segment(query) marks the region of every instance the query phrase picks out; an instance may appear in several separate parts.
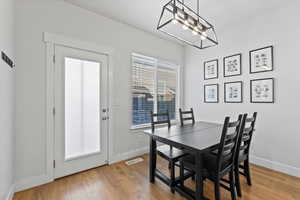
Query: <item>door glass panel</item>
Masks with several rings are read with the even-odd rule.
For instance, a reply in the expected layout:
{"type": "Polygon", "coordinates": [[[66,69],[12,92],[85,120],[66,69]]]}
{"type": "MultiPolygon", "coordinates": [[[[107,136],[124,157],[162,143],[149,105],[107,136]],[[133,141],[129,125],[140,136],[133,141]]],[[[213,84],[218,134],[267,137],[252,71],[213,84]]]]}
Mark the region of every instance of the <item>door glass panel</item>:
{"type": "Polygon", "coordinates": [[[65,159],[71,159],[75,157],[79,157],[95,153],[100,152],[100,79],[100,63],[66,57],[65,60],[65,159]]]}

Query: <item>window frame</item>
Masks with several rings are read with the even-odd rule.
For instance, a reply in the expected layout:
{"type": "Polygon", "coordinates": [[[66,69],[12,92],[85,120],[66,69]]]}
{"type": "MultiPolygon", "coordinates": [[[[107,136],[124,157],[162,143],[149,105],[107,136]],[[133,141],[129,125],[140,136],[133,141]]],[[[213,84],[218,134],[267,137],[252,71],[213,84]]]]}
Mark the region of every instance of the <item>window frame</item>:
{"type": "Polygon", "coordinates": [[[133,85],[132,74],[132,69],[134,62],[134,57],[144,58],[145,59],[154,61],[154,67],[155,71],[154,76],[155,81],[154,82],[154,112],[157,112],[157,97],[158,87],[157,89],[158,83],[157,75],[159,68],[159,66],[163,66],[163,68],[171,69],[175,71],[176,73],[176,92],[175,113],[175,119],[171,120],[171,124],[177,124],[178,122],[178,111],[181,105],[181,66],[173,62],[168,61],[163,59],[147,56],[137,53],[132,53],[131,56],[131,96],[131,101],[130,99],[131,105],[131,123],[130,127],[131,130],[148,128],[151,127],[151,123],[147,123],[138,125],[134,125],[132,124],[133,114],[133,107],[132,102],[133,96],[132,89],[133,85]]]}

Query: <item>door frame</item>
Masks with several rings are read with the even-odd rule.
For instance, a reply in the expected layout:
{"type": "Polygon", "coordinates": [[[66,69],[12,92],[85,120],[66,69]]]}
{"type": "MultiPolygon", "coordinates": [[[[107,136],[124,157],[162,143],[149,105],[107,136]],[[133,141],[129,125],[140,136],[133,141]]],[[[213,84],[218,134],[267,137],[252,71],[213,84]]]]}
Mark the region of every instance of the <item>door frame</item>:
{"type": "Polygon", "coordinates": [[[54,152],[55,146],[54,139],[55,133],[54,124],[54,85],[55,49],[55,45],[60,45],[73,48],[92,52],[106,55],[108,58],[108,100],[109,118],[107,134],[108,156],[108,164],[110,164],[113,159],[112,155],[113,151],[113,118],[113,103],[112,99],[113,89],[113,79],[114,57],[114,49],[110,47],[106,46],[100,46],[93,43],[81,41],[81,40],[64,36],[46,32],[43,32],[43,40],[45,44],[46,50],[46,175],[48,182],[54,181],[54,152]]]}

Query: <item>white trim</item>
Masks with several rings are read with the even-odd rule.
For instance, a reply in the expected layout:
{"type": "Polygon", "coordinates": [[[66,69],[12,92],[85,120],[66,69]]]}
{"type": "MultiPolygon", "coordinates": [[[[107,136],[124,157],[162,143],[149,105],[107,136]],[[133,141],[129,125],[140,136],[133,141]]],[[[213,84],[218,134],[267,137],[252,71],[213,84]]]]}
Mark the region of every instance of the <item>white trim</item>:
{"type": "Polygon", "coordinates": [[[44,32],[44,37],[43,39],[45,43],[52,43],[61,45],[75,48],[79,48],[83,50],[92,51],[103,54],[112,55],[114,51],[113,48],[106,46],[100,46],[93,43],[88,42],[84,42],[75,38],[72,38],[64,36],[46,32],[44,32]]]}
{"type": "Polygon", "coordinates": [[[15,184],[11,185],[7,194],[4,200],[12,200],[15,192],[15,185],[13,185],[15,184]]]}
{"type": "Polygon", "coordinates": [[[139,156],[149,153],[149,149],[148,147],[145,147],[138,149],[123,153],[116,155],[115,155],[113,159],[109,161],[109,164],[111,164],[126,160],[139,156]]]}
{"type": "Polygon", "coordinates": [[[275,170],[276,171],[300,178],[300,168],[298,168],[288,165],[273,161],[263,158],[258,157],[253,155],[250,155],[250,162],[256,165],[264,167],[275,170]]]}
{"type": "Polygon", "coordinates": [[[54,153],[54,120],[52,110],[54,106],[54,66],[53,57],[55,54],[55,50],[54,45],[61,45],[74,48],[107,55],[108,57],[108,103],[109,115],[108,140],[108,159],[109,163],[113,156],[113,114],[113,104],[111,96],[113,93],[113,84],[114,52],[113,48],[105,46],[100,46],[93,43],[84,42],[77,39],[67,37],[55,34],[45,32],[43,35],[43,40],[46,45],[46,69],[47,73],[46,88],[46,129],[46,147],[47,151],[46,156],[46,173],[47,174],[22,180],[17,184],[17,189],[20,190],[25,189],[50,182],[54,180],[54,171],[53,167],[54,153]]]}
{"type": "Polygon", "coordinates": [[[51,180],[52,182],[54,179],[54,171],[53,167],[54,153],[54,119],[53,115],[54,101],[54,66],[53,57],[55,52],[54,51],[54,44],[49,42],[50,43],[46,43],[46,74],[47,72],[46,79],[46,173],[48,177],[52,177],[51,180]]]}
{"type": "Polygon", "coordinates": [[[41,175],[39,176],[34,176],[19,180],[20,181],[17,181],[15,189],[15,192],[17,192],[32,188],[38,186],[48,183],[53,181],[53,177],[49,177],[48,175],[41,175]]]}

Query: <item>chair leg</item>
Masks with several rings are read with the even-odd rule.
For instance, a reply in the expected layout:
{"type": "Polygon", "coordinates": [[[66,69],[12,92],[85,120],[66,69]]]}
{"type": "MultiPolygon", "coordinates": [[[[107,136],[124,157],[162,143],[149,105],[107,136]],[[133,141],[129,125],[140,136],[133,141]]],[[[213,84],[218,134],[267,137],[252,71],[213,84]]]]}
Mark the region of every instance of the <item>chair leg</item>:
{"type": "Polygon", "coordinates": [[[170,169],[170,184],[171,192],[173,193],[175,192],[174,188],[175,176],[175,163],[172,161],[169,162],[171,168],[170,169]]]}
{"type": "Polygon", "coordinates": [[[251,186],[252,184],[250,172],[249,160],[248,159],[244,161],[244,165],[245,171],[244,172],[246,175],[248,185],[251,186]]]}
{"type": "Polygon", "coordinates": [[[183,187],[184,185],[184,166],[183,162],[180,162],[180,186],[183,187]]]}
{"type": "Polygon", "coordinates": [[[218,177],[214,184],[215,199],[216,200],[220,200],[221,199],[220,196],[220,180],[218,177]]]}
{"type": "Polygon", "coordinates": [[[236,200],[237,196],[236,198],[235,182],[234,174],[234,170],[232,169],[230,173],[230,188],[232,200],[236,200]]]}
{"type": "Polygon", "coordinates": [[[238,196],[241,197],[242,195],[240,182],[239,169],[238,164],[236,168],[235,166],[235,174],[234,172],[235,176],[235,182],[238,196]]]}
{"type": "Polygon", "coordinates": [[[192,178],[193,181],[195,181],[196,177],[196,175],[193,175],[192,178]]]}

